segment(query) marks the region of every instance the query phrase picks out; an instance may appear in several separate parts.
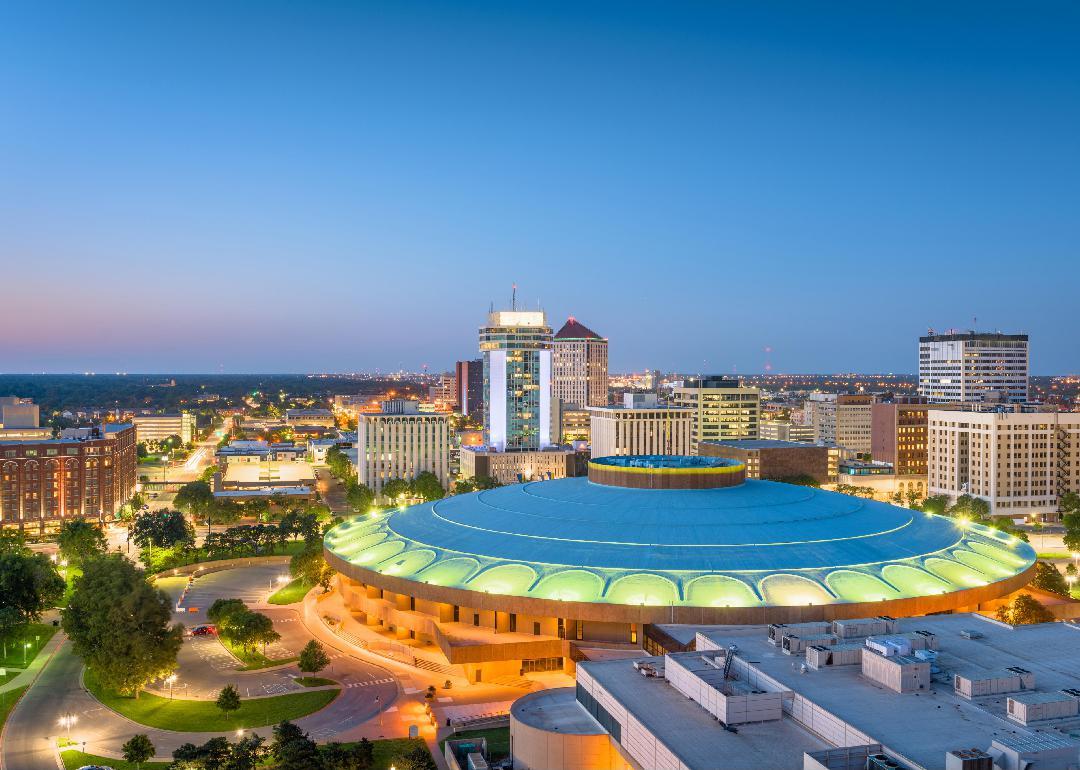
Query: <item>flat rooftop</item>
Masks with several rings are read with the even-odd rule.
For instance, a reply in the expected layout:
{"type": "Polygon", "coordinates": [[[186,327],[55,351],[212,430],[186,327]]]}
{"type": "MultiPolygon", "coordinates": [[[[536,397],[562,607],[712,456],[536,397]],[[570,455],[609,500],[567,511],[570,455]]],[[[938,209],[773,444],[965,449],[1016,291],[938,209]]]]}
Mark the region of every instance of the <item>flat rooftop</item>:
{"type": "MultiPolygon", "coordinates": [[[[700,705],[690,700],[660,677],[647,679],[635,669],[631,660],[580,662],[579,667],[585,671],[639,722],[673,753],[685,767],[698,770],[717,767],[721,757],[725,770],[761,770],[765,768],[802,768],[803,753],[829,748],[827,744],[786,717],[778,721],[738,725],[738,733],[728,732],[700,705]]],[[[665,664],[662,657],[636,658],[659,666],[665,664]]]]}
{"type": "Polygon", "coordinates": [[[703,443],[718,446],[722,446],[744,450],[753,450],[787,448],[805,449],[810,448],[820,448],[824,445],[811,444],[804,442],[764,439],[734,439],[730,440],[704,441],[703,443]]]}
{"type": "Polygon", "coordinates": [[[568,687],[541,690],[524,696],[513,703],[511,713],[514,719],[527,725],[538,729],[565,734],[590,735],[607,734],[604,729],[581,705],[576,699],[574,688],[568,687]]]}
{"type": "Polygon", "coordinates": [[[801,671],[799,656],[787,655],[768,642],[766,627],[743,627],[706,632],[707,637],[724,646],[734,641],[739,647],[739,656],[782,686],[792,690],[918,767],[942,767],[947,751],[971,747],[988,748],[994,739],[1022,739],[1046,733],[1067,737],[1080,734],[1078,721],[1063,722],[1059,732],[1041,723],[1038,732],[1018,726],[1005,718],[1008,693],[967,700],[953,693],[953,673],[976,675],[1018,666],[1035,674],[1035,692],[1057,692],[1064,688],[1080,686],[1080,627],[1063,622],[1009,628],[977,615],[963,614],[908,618],[900,620],[900,632],[923,630],[936,634],[939,648],[929,691],[897,694],[876,685],[861,676],[861,666],[851,665],[801,671]],[[978,632],[970,640],[960,633],[968,631],[978,632]]]}
{"type": "Polygon", "coordinates": [[[301,462],[262,462],[260,463],[230,463],[227,467],[223,482],[228,483],[243,483],[248,484],[261,482],[270,485],[294,485],[301,483],[314,481],[314,470],[309,464],[301,462]]]}

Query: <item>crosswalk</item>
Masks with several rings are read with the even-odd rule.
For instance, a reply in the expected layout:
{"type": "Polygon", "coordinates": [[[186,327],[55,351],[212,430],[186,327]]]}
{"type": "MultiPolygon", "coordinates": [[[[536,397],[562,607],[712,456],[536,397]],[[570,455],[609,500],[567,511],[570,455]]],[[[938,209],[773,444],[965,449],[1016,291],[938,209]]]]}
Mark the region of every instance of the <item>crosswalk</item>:
{"type": "Polygon", "coordinates": [[[388,678],[384,678],[371,680],[360,682],[353,682],[345,685],[346,688],[352,688],[365,687],[374,685],[387,684],[394,682],[394,678],[390,677],[388,678]]]}

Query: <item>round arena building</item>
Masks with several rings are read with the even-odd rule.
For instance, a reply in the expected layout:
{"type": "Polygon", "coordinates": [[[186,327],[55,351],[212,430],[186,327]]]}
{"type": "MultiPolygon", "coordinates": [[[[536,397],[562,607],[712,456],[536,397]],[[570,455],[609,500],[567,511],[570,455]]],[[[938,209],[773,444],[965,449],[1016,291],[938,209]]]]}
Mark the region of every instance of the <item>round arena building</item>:
{"type": "Polygon", "coordinates": [[[648,624],[763,624],[889,615],[906,616],[971,609],[1026,585],[1036,558],[1031,546],[997,529],[810,487],[746,479],[742,463],[711,457],[640,456],[593,459],[587,477],[534,482],[455,496],[378,515],[357,516],[332,529],[325,538],[326,560],[338,571],[340,592],[357,617],[387,634],[435,647],[474,682],[486,670],[498,675],[568,666],[572,643],[645,644],[641,631],[648,624]]]}

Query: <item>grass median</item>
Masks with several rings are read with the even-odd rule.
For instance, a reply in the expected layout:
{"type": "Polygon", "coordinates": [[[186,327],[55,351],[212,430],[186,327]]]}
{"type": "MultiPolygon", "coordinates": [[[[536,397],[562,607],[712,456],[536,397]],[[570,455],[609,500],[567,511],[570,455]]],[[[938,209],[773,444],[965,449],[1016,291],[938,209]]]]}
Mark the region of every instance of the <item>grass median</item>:
{"type": "Polygon", "coordinates": [[[61,749],[61,756],[65,770],[76,770],[87,765],[109,768],[116,770],[163,770],[170,767],[172,763],[168,762],[159,762],[149,761],[138,764],[132,762],[89,754],[68,748],[70,749],[61,749]]]}
{"type": "Polygon", "coordinates": [[[225,717],[213,700],[175,700],[143,692],[138,699],[106,691],[88,670],[83,677],[86,687],[102,704],[134,722],[151,727],[182,732],[212,732],[273,725],[285,720],[295,720],[318,711],[333,701],[340,694],[341,689],[309,691],[262,698],[242,699],[240,708],[225,717]]]}
{"type": "Polygon", "coordinates": [[[11,711],[15,705],[28,688],[29,684],[0,694],[0,731],[1,731],[11,711]]]}
{"type": "Polygon", "coordinates": [[[255,649],[244,650],[243,647],[219,636],[220,641],[224,647],[238,659],[242,664],[239,670],[244,671],[257,670],[294,663],[299,660],[299,656],[293,656],[282,658],[270,658],[255,649]]]}
{"type": "Polygon", "coordinates": [[[269,604],[282,605],[287,605],[300,602],[313,586],[313,584],[303,579],[295,579],[271,595],[267,600],[269,604]]]}

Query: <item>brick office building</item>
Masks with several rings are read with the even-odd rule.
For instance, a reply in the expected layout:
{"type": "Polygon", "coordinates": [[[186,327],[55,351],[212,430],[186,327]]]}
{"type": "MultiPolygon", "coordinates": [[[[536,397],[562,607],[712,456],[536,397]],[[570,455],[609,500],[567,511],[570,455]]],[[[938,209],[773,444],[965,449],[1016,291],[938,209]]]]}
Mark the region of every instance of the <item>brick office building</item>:
{"type": "Polygon", "coordinates": [[[836,482],[835,459],[829,456],[838,452],[836,448],[819,445],[777,440],[730,440],[726,441],[707,441],[699,443],[698,454],[707,457],[717,457],[742,462],[746,467],[746,477],[752,479],[781,480],[801,476],[811,476],[820,484],[836,482]]]}
{"type": "Polygon", "coordinates": [[[83,516],[103,523],[113,519],[135,491],[137,476],[136,434],[134,426],[129,424],[107,424],[102,427],[67,430],[59,440],[0,441],[0,527],[42,531],[57,529],[63,520],[83,516]]]}

